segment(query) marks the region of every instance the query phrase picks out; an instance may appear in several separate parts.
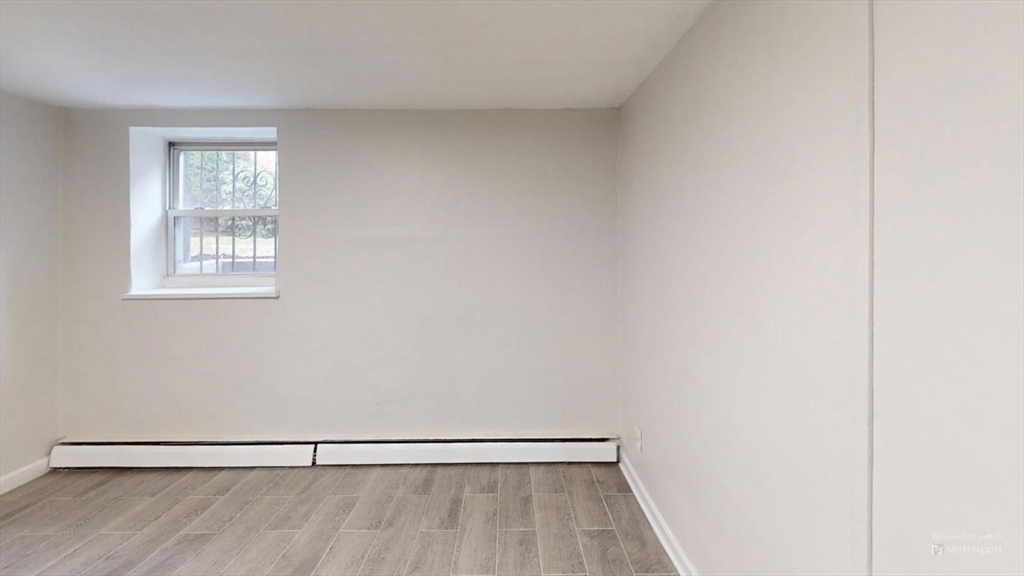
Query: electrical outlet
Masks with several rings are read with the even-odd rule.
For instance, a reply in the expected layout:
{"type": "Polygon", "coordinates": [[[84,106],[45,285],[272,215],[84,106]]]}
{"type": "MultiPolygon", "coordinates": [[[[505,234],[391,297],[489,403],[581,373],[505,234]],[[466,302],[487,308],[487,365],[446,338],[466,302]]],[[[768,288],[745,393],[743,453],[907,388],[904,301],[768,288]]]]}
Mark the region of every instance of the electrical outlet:
{"type": "Polygon", "coordinates": [[[641,454],[643,451],[643,434],[641,429],[639,426],[635,426],[634,437],[634,441],[637,449],[641,454]]]}

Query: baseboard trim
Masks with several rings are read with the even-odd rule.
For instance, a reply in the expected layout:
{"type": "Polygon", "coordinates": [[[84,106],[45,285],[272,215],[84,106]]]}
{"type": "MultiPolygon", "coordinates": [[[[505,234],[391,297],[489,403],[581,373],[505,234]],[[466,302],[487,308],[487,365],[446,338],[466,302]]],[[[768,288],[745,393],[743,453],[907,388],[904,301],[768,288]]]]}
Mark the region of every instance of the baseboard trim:
{"type": "Polygon", "coordinates": [[[467,442],[365,443],[319,443],[317,449],[317,464],[332,465],[376,464],[433,464],[456,463],[513,463],[536,462],[615,462],[617,458],[617,443],[611,440],[601,441],[513,441],[491,442],[483,441],[467,442]]]}
{"type": "Polygon", "coordinates": [[[45,457],[0,477],[0,494],[10,491],[46,474],[50,468],[48,464],[48,458],[45,457]]]}
{"type": "Polygon", "coordinates": [[[687,557],[648,493],[625,454],[621,453],[619,465],[625,477],[652,527],[676,568],[680,576],[697,576],[697,572],[687,557]]]}
{"type": "Polygon", "coordinates": [[[315,444],[209,445],[148,445],[112,444],[102,445],[60,444],[54,447],[50,456],[50,467],[55,468],[140,468],[155,467],[159,468],[178,467],[295,467],[312,466],[315,444]]]}

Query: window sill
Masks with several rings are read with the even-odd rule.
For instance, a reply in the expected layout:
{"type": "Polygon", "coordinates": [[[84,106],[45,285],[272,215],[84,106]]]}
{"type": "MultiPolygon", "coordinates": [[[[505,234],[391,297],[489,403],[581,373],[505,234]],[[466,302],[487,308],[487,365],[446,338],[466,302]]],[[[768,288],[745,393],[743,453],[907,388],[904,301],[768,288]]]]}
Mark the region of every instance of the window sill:
{"type": "Polygon", "coordinates": [[[267,287],[215,287],[193,288],[167,288],[130,292],[122,295],[121,300],[155,300],[178,299],[251,299],[270,298],[275,299],[279,297],[279,293],[276,287],[267,287]]]}

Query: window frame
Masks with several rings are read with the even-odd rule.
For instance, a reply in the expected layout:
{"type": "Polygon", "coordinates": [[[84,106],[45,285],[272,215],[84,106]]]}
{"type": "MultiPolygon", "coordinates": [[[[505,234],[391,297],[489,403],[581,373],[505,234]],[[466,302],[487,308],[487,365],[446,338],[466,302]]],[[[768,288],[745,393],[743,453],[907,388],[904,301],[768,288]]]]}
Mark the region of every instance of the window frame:
{"type": "MultiPolygon", "coordinates": [[[[266,209],[184,209],[177,206],[181,173],[180,151],[278,151],[277,140],[226,140],[212,141],[167,141],[167,165],[166,194],[164,200],[163,221],[166,262],[163,286],[168,288],[241,287],[276,286],[276,253],[275,255],[275,272],[234,272],[230,273],[216,272],[193,274],[176,273],[177,256],[175,219],[181,217],[225,217],[236,216],[275,217],[280,223],[280,197],[276,198],[279,207],[266,209]]],[[[279,170],[275,175],[278,191],[280,186],[279,170]]]]}

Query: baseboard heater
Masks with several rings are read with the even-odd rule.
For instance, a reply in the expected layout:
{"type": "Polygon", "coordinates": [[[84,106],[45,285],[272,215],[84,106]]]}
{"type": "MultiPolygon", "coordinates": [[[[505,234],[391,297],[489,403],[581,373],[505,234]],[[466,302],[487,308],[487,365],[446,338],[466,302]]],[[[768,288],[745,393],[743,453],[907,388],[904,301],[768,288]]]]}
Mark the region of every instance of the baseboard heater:
{"type": "Polygon", "coordinates": [[[52,449],[49,464],[51,468],[108,468],[235,467],[289,467],[321,465],[489,463],[564,462],[617,462],[619,446],[614,438],[543,439],[459,439],[343,441],[338,440],[298,443],[272,442],[107,442],[101,443],[63,442],[52,449]]]}
{"type": "Polygon", "coordinates": [[[315,444],[247,444],[229,443],[225,444],[203,443],[105,443],[99,444],[61,443],[52,448],[50,459],[50,468],[162,468],[185,467],[254,467],[269,466],[278,467],[311,466],[315,453],[315,444]]]}

